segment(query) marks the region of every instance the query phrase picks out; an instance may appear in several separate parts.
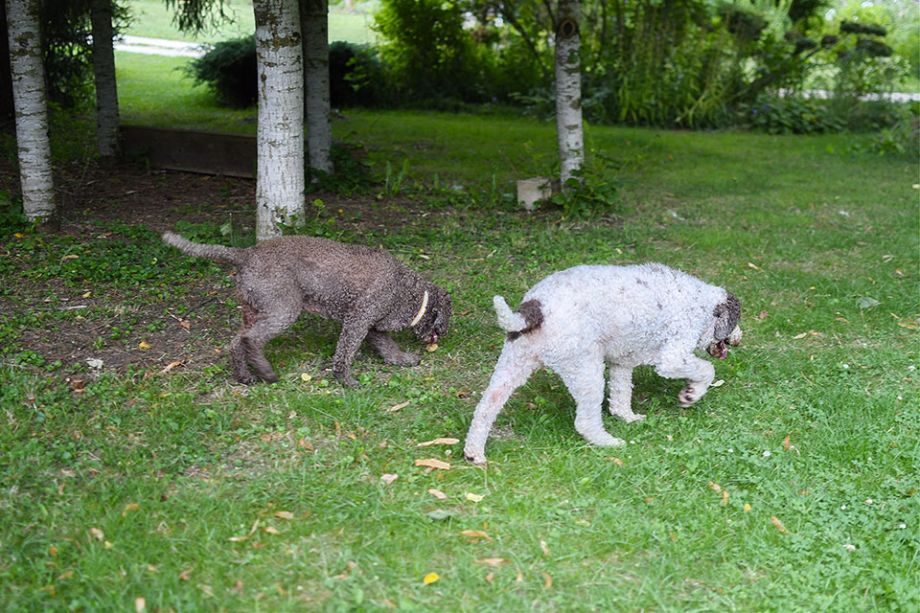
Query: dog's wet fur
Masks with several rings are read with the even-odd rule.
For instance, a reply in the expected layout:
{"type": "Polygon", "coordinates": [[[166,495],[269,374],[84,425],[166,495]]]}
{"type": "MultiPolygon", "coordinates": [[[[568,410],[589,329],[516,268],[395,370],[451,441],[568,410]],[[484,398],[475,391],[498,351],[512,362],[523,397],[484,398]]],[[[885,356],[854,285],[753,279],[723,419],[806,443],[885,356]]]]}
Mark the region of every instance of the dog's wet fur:
{"type": "Polygon", "coordinates": [[[344,386],[358,385],[351,373],[352,362],[365,339],[388,364],[417,365],[419,354],[402,351],[387,333],[408,328],[423,342],[434,343],[447,332],[452,311],[451,298],[445,291],[421,277],[385,251],[316,237],[292,236],[271,239],[246,249],[195,243],[171,232],[165,232],[162,240],[187,254],[230,263],[237,267],[237,292],[243,308],[243,325],[229,347],[234,378],[243,383],[274,382],[278,379],[263,352],[266,343],[290,327],[304,310],[343,323],[333,360],[333,373],[344,386]]]}

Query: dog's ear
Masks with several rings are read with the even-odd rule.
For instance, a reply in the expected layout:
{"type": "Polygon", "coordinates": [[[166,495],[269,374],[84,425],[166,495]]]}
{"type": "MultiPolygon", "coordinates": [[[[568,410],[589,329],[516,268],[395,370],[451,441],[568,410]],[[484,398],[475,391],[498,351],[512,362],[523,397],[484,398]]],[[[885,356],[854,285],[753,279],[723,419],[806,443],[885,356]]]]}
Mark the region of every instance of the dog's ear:
{"type": "Polygon", "coordinates": [[[740,319],[741,309],[741,301],[731,293],[727,293],[726,300],[716,306],[713,314],[715,318],[714,337],[717,340],[722,340],[728,338],[737,325],[740,319]]]}

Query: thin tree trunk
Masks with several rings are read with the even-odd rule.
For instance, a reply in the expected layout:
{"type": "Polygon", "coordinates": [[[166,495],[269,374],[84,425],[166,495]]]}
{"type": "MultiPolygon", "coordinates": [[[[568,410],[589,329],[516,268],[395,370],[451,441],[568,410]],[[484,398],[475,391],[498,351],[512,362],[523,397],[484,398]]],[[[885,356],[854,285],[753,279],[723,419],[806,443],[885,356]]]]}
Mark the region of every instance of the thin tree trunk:
{"type": "Polygon", "coordinates": [[[331,153],[332,138],[330,116],[329,50],[328,41],[328,0],[302,0],[301,4],[304,39],[304,48],[307,136],[307,143],[309,164],[312,169],[327,173],[333,172],[331,153]]]}
{"type": "Polygon", "coordinates": [[[12,82],[10,70],[10,56],[9,41],[7,36],[2,34],[7,31],[6,6],[5,1],[0,1],[0,122],[4,121],[13,117],[14,110],[12,92],[12,82]]]}
{"type": "Polygon", "coordinates": [[[39,22],[40,0],[6,0],[10,53],[11,71],[20,177],[25,217],[31,221],[53,221],[55,210],[55,197],[52,173],[44,70],[41,53],[39,22]]]}
{"type": "Polygon", "coordinates": [[[561,172],[560,178],[564,188],[565,184],[569,179],[577,176],[582,167],[584,158],[581,95],[579,12],[579,0],[558,0],[558,26],[556,30],[555,67],[556,89],[556,120],[561,172]]]}
{"type": "Polygon", "coordinates": [[[112,0],[93,0],[91,14],[93,38],[93,63],[96,97],[97,140],[99,153],[102,157],[112,157],[119,154],[118,132],[119,128],[119,108],[118,104],[113,43],[112,10],[112,0]]]}
{"type": "Polygon", "coordinates": [[[305,187],[303,118],[304,114],[303,75],[300,21],[297,0],[254,0],[259,91],[257,141],[258,154],[256,203],[257,207],[256,238],[261,241],[281,234],[278,223],[292,223],[303,216],[305,187]]]}

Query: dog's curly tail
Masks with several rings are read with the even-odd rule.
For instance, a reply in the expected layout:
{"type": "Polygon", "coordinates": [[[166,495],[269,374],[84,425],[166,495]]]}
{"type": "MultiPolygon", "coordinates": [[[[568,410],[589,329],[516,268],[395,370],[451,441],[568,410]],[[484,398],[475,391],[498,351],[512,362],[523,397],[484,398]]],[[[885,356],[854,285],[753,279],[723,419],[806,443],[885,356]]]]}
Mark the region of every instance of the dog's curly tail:
{"type": "Polygon", "coordinates": [[[168,244],[175,247],[186,254],[209,259],[228,262],[240,267],[247,259],[245,249],[233,248],[220,245],[205,244],[192,242],[173,232],[167,231],[162,236],[163,240],[168,244]]]}
{"type": "Polygon", "coordinates": [[[522,315],[513,311],[502,296],[497,295],[493,297],[493,305],[497,314],[498,324],[501,328],[508,332],[520,332],[527,327],[527,323],[522,315]]]}
{"type": "Polygon", "coordinates": [[[509,340],[514,340],[519,336],[537,329],[543,322],[544,316],[542,311],[541,304],[538,300],[528,300],[521,304],[517,311],[512,311],[503,297],[495,295],[493,299],[493,305],[497,314],[499,326],[507,332],[509,340]]]}

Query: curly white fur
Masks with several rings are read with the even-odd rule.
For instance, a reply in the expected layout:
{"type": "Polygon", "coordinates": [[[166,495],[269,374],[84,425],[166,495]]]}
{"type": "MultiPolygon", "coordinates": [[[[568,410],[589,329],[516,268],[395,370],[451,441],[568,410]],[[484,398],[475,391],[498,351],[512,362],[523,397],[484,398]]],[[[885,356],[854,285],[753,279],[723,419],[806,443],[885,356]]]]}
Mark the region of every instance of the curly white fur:
{"type": "Polygon", "coordinates": [[[609,413],[627,422],[645,419],[631,410],[632,369],[640,365],[652,365],[660,376],[687,379],[687,385],[678,396],[681,404],[687,407],[703,397],[714,377],[714,366],[693,354],[697,350],[708,349],[712,355],[727,354],[726,344],[738,345],[742,332],[737,325],[741,304],[723,289],[658,263],[629,266],[579,266],[552,274],[527,291],[520,312],[512,311],[499,295],[493,299],[499,325],[509,333],[488,386],[477,407],[465,443],[465,457],[476,463],[485,463],[485,444],[492,425],[510,395],[538,368],[546,367],[559,375],[576,401],[575,429],[591,444],[614,447],[625,443],[609,434],[602,425],[602,409],[605,387],[605,364],[609,366],[609,413]],[[524,317],[537,311],[543,318],[535,325],[524,317]]]}

